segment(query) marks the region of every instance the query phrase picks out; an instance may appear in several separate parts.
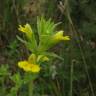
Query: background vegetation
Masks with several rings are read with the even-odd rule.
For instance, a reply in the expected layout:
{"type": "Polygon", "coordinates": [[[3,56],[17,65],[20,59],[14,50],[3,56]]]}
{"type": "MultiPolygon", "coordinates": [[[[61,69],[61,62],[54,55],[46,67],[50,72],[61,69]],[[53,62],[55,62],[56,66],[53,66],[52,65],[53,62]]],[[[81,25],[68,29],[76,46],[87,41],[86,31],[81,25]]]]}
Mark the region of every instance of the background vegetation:
{"type": "MultiPolygon", "coordinates": [[[[28,54],[28,51],[26,50],[24,45],[20,43],[16,37],[17,34],[21,35],[18,31],[17,29],[19,24],[24,24],[27,22],[33,25],[35,30],[36,26],[36,22],[37,16],[42,16],[42,15],[47,19],[52,18],[52,19],[55,23],[60,22],[61,22],[57,29],[62,29],[66,32],[64,33],[70,35],[71,39],[71,41],[64,44],[62,43],[50,50],[55,52],[57,53],[64,58],[64,62],[63,62],[59,60],[53,60],[55,61],[51,62],[52,66],[51,70],[54,72],[46,74],[46,76],[41,76],[39,80],[36,81],[36,91],[40,93],[41,95],[42,96],[48,96],[46,95],[53,96],[95,96],[96,94],[96,58],[96,7],[96,0],[3,0],[1,1],[0,2],[0,67],[3,63],[3,65],[9,65],[9,69],[11,73],[11,74],[15,73],[17,69],[16,65],[18,61],[18,60],[28,57],[24,54],[28,54]]],[[[5,86],[9,88],[11,87],[13,83],[8,79],[10,78],[6,78],[4,82],[5,82],[5,86]]],[[[35,96],[39,96],[38,94],[35,96]]]]}

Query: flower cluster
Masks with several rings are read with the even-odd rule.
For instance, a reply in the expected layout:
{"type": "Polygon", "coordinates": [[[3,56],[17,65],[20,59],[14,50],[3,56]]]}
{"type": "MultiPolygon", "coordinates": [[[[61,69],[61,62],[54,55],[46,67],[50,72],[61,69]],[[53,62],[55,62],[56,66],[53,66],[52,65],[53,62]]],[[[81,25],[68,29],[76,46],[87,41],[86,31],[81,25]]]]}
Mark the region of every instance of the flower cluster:
{"type": "Polygon", "coordinates": [[[23,70],[27,72],[31,72],[35,73],[40,71],[40,66],[37,64],[31,64],[30,62],[26,61],[20,61],[19,63],[18,61],[18,66],[23,69],[23,70]]]}
{"type": "Polygon", "coordinates": [[[49,61],[49,58],[47,56],[41,55],[36,56],[35,54],[31,54],[28,59],[29,60],[19,61],[18,64],[19,68],[20,68],[27,72],[31,72],[35,73],[39,72],[41,68],[40,67],[39,62],[42,62],[49,61]]]}
{"type": "Polygon", "coordinates": [[[36,37],[30,25],[28,24],[23,25],[25,26],[19,25],[19,26],[18,30],[24,33],[25,33],[25,35],[27,38],[26,42],[25,40],[27,47],[32,53],[33,53],[35,54],[31,54],[28,59],[29,60],[26,60],[18,62],[18,66],[23,69],[23,70],[27,72],[31,72],[35,73],[39,72],[41,68],[40,66],[40,62],[49,61],[49,57],[48,59],[47,54],[46,55],[42,53],[46,53],[48,49],[55,45],[56,44],[62,41],[63,41],[67,40],[66,41],[70,40],[70,37],[69,36],[65,36],[63,35],[64,31],[60,30],[62,31],[56,31],[58,32],[54,33],[54,29],[56,26],[54,23],[49,20],[47,21],[42,18],[40,19],[42,20],[38,19],[37,24],[38,31],[39,41],[39,45],[37,42],[36,37]]]}

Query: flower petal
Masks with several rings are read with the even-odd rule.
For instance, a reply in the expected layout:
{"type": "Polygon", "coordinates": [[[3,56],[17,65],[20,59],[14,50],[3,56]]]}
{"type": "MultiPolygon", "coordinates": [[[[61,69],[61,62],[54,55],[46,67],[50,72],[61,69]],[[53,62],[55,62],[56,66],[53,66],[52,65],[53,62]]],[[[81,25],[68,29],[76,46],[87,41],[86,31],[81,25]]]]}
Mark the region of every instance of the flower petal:
{"type": "Polygon", "coordinates": [[[40,70],[40,66],[36,64],[32,64],[31,67],[31,71],[35,73],[39,72],[40,70]]]}
{"type": "Polygon", "coordinates": [[[40,71],[40,66],[36,64],[31,64],[30,62],[26,61],[22,61],[18,62],[18,67],[23,69],[23,70],[27,72],[31,72],[36,73],[40,71]]]}
{"type": "Polygon", "coordinates": [[[21,61],[19,62],[18,63],[18,67],[23,68],[27,66],[28,65],[28,61],[21,61]]]}
{"type": "Polygon", "coordinates": [[[53,36],[53,41],[55,42],[59,42],[63,40],[70,40],[69,36],[63,36],[63,31],[59,31],[54,35],[53,36]]]}
{"type": "Polygon", "coordinates": [[[28,38],[31,38],[32,36],[32,32],[33,34],[31,26],[29,24],[25,24],[24,27],[21,25],[20,24],[18,30],[25,33],[28,38]]]}

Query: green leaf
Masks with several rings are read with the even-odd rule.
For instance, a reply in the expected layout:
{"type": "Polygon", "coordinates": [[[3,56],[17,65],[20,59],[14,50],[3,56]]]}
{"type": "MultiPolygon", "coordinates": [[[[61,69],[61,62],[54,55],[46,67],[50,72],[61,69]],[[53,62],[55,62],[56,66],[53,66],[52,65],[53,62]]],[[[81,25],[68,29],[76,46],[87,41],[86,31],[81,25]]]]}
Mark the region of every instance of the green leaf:
{"type": "Polygon", "coordinates": [[[44,52],[43,54],[47,56],[48,56],[60,59],[60,60],[64,61],[64,57],[63,59],[62,57],[57,55],[57,54],[50,52],[44,52]]]}
{"type": "Polygon", "coordinates": [[[17,85],[15,86],[19,86],[18,87],[22,85],[22,81],[21,77],[19,73],[15,73],[15,74],[10,77],[10,79],[17,85]]]}
{"type": "Polygon", "coordinates": [[[22,38],[17,35],[18,36],[16,36],[18,40],[25,44],[28,42],[22,39],[22,38]]]}

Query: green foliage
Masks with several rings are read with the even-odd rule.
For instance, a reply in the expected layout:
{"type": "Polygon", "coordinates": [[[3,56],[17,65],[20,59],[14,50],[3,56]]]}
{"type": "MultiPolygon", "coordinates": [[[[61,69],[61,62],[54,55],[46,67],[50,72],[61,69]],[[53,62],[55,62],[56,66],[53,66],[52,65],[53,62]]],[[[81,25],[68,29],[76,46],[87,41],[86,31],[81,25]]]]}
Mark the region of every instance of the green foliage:
{"type": "Polygon", "coordinates": [[[5,76],[9,75],[8,69],[8,65],[2,65],[0,68],[0,76],[3,77],[7,77],[5,76]]]}

